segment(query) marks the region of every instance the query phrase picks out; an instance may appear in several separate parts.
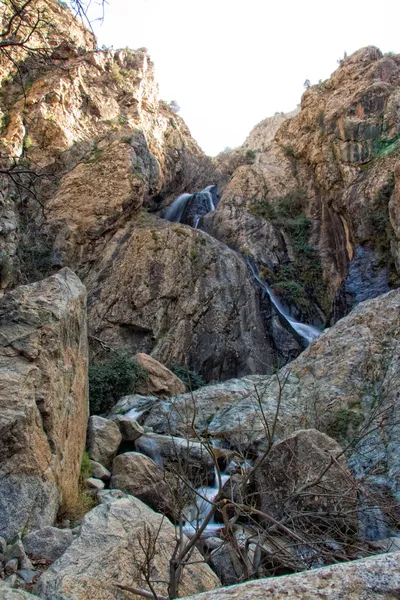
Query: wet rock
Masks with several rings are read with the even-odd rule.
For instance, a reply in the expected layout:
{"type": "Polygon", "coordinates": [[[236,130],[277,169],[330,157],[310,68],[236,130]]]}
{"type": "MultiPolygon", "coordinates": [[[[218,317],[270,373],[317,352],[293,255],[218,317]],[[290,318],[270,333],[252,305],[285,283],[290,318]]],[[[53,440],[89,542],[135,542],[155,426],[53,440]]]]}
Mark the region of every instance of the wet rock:
{"type": "Polygon", "coordinates": [[[40,574],[38,571],[32,570],[19,570],[18,569],[17,574],[25,583],[31,584],[40,574]]]}
{"type": "MultiPolygon", "coordinates": [[[[142,576],[140,572],[140,565],[144,558],[142,546],[146,539],[155,539],[155,554],[152,563],[158,580],[169,580],[169,563],[175,539],[175,528],[168,520],[153,511],[139,500],[130,496],[97,506],[83,518],[81,534],[66,551],[41,577],[34,590],[43,600],[66,600],[72,597],[76,600],[85,600],[89,597],[96,597],[100,588],[105,598],[117,600],[122,594],[114,584],[119,584],[136,587],[142,587],[142,576]]],[[[190,595],[199,590],[210,589],[220,584],[218,578],[202,560],[199,552],[194,550],[190,563],[182,570],[181,593],[190,595]]],[[[167,586],[163,583],[155,583],[156,593],[163,595],[167,595],[167,586]]]]}
{"type": "Polygon", "coordinates": [[[33,559],[43,559],[53,561],[61,556],[73,541],[73,536],[71,530],[67,529],[60,529],[48,526],[30,533],[23,538],[24,548],[33,559]]]}
{"type": "Polygon", "coordinates": [[[118,426],[112,421],[99,416],[92,416],[89,420],[88,428],[87,445],[89,456],[94,460],[103,464],[106,468],[110,468],[113,460],[116,455],[122,439],[118,426]]]}
{"type": "Polygon", "coordinates": [[[85,443],[88,409],[87,382],[86,291],[77,277],[67,268],[57,274],[37,283],[19,287],[3,296],[0,302],[0,352],[3,368],[0,379],[0,414],[0,535],[9,540],[24,529],[40,527],[53,522],[61,501],[65,506],[76,501],[81,458],[85,443]]]}
{"type": "Polygon", "coordinates": [[[8,560],[5,565],[4,570],[6,575],[10,575],[14,573],[18,570],[18,559],[14,558],[9,560],[8,560]]]}
{"type": "Polygon", "coordinates": [[[196,487],[203,485],[213,484],[215,475],[214,472],[215,465],[211,454],[212,450],[206,448],[206,446],[195,440],[171,436],[166,436],[149,433],[140,437],[135,443],[136,449],[151,457],[155,462],[176,470],[187,477],[192,483],[196,487]]]}

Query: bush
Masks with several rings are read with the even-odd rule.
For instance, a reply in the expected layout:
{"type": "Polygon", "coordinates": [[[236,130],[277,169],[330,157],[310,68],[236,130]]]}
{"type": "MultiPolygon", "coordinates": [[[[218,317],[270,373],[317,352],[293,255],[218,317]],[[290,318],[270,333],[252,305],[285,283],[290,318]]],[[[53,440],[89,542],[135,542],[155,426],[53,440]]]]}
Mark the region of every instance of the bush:
{"type": "Polygon", "coordinates": [[[194,371],[187,368],[183,365],[176,365],[170,369],[186,386],[191,392],[205,385],[205,382],[200,374],[194,371]]]}
{"type": "Polygon", "coordinates": [[[128,351],[124,349],[112,350],[103,361],[96,362],[89,365],[89,388],[90,414],[101,414],[106,412],[112,408],[121,397],[134,392],[137,385],[146,378],[147,372],[139,365],[128,351]]]}

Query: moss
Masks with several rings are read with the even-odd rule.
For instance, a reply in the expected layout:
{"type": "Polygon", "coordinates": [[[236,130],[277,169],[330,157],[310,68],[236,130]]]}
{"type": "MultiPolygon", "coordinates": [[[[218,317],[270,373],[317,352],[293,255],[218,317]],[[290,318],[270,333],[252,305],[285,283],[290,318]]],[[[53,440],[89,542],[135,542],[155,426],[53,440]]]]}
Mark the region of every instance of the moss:
{"type": "Polygon", "coordinates": [[[27,149],[31,148],[33,145],[33,141],[32,139],[29,135],[25,137],[24,142],[24,148],[27,149]]]}
{"type": "Polygon", "coordinates": [[[89,158],[88,157],[85,161],[86,164],[93,164],[99,161],[104,153],[104,149],[99,148],[95,147],[92,151],[89,158]]]}
{"type": "Polygon", "coordinates": [[[363,421],[363,416],[361,412],[357,412],[351,409],[343,408],[333,413],[330,421],[327,427],[327,434],[338,441],[343,441],[351,437],[356,433],[363,421]]]}

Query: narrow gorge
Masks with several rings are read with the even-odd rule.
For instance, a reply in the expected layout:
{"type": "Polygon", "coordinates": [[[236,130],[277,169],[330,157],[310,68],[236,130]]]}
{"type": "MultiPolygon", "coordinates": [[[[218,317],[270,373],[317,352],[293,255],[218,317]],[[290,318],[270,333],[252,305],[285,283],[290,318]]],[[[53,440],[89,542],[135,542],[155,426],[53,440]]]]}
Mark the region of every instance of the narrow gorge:
{"type": "Polygon", "coordinates": [[[76,18],[65,3],[51,0],[1,2],[0,8],[0,598],[58,600],[171,600],[180,596],[211,600],[219,598],[395,599],[400,590],[400,56],[369,45],[344,58],[330,78],[307,88],[296,111],[267,118],[255,126],[242,146],[206,157],[173,105],[160,100],[152,62],[147,49],[99,49],[92,31],[76,18]]]}

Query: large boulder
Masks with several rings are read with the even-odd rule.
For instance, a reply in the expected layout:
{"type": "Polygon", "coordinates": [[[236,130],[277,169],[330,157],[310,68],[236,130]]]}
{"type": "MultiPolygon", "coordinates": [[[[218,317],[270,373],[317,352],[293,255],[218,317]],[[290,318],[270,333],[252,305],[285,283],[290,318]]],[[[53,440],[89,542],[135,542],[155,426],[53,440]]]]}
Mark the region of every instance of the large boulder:
{"type": "Polygon", "coordinates": [[[190,368],[201,373],[206,380],[218,380],[258,372],[271,372],[274,360],[270,344],[266,338],[257,295],[246,263],[234,252],[202,232],[181,224],[171,223],[146,215],[143,225],[124,238],[104,255],[87,283],[89,291],[88,312],[91,334],[114,346],[130,345],[132,349],[145,351],[167,366],[188,364],[190,368]]]}
{"type": "Polygon", "coordinates": [[[179,487],[176,480],[169,476],[159,467],[154,462],[151,458],[137,452],[127,452],[116,457],[113,462],[112,473],[112,477],[110,483],[110,487],[119,489],[138,498],[153,509],[168,515],[176,515],[178,504],[174,499],[179,493],[179,487]]]}
{"type": "Polygon", "coordinates": [[[87,436],[87,442],[88,452],[91,459],[100,463],[107,468],[110,468],[113,460],[116,455],[122,439],[122,436],[117,425],[112,421],[99,416],[91,416],[89,420],[87,436]]]}
{"type": "Polygon", "coordinates": [[[357,492],[355,483],[349,471],[341,446],[325,434],[314,429],[298,431],[288,438],[273,446],[271,450],[255,472],[255,491],[252,496],[262,511],[278,520],[289,519],[296,531],[323,531],[335,538],[340,537],[341,530],[347,535],[357,530],[357,492]]]}
{"type": "Polygon", "coordinates": [[[19,287],[2,298],[0,302],[0,534],[9,540],[18,533],[52,524],[61,503],[66,507],[76,502],[81,459],[85,444],[88,413],[88,392],[87,377],[88,355],[86,324],[86,292],[80,280],[68,269],[63,269],[58,274],[37,283],[19,287]]]}
{"type": "Polygon", "coordinates": [[[73,541],[73,535],[70,529],[59,529],[55,527],[48,526],[38,530],[34,531],[23,537],[23,543],[25,551],[30,555],[32,559],[43,559],[53,561],[60,557],[63,553],[73,541]]]}
{"type": "MultiPolygon", "coordinates": [[[[176,540],[175,528],[168,519],[153,511],[139,500],[130,496],[115,501],[108,493],[109,501],[96,507],[85,516],[82,522],[80,535],[60,558],[43,574],[34,591],[44,600],[71,600],[86,600],[90,598],[100,598],[104,600],[119,600],[123,594],[115,585],[119,584],[132,587],[147,588],[141,569],[141,564],[146,563],[145,552],[154,544],[155,553],[150,557],[151,576],[154,580],[154,588],[158,594],[167,596],[167,584],[162,582],[169,580],[169,564],[176,540]]],[[[192,594],[212,589],[220,584],[218,578],[203,561],[199,552],[194,550],[189,564],[183,568],[180,590],[180,594],[192,594]]]]}
{"type": "Polygon", "coordinates": [[[135,357],[138,364],[146,370],[147,376],[136,388],[137,393],[147,395],[163,398],[174,396],[185,392],[186,389],[184,384],[178,377],[162,364],[150,356],[144,353],[137,353],[135,357]]]}
{"type": "Polygon", "coordinates": [[[273,600],[285,600],[289,599],[304,600],[357,600],[394,600],[399,597],[400,583],[400,553],[395,553],[375,556],[356,561],[308,571],[293,575],[282,577],[274,577],[252,581],[239,585],[218,589],[191,597],[190,600],[263,600],[267,598],[273,600]]]}

